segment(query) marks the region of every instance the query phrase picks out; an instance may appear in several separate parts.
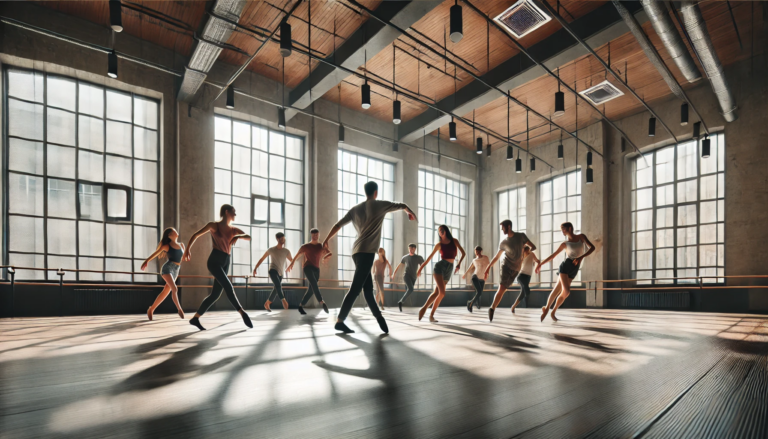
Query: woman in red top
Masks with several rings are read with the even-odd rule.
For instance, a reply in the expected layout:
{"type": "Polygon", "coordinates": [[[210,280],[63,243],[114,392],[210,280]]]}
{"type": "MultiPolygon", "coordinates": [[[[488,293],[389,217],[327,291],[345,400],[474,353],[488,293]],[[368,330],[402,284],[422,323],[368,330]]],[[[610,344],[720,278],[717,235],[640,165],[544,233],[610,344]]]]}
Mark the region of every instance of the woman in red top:
{"type": "Polygon", "coordinates": [[[447,225],[441,225],[438,229],[438,233],[440,240],[435,246],[433,251],[420,267],[417,274],[417,278],[433,257],[440,250],[441,260],[434,265],[433,272],[433,276],[435,284],[435,289],[419,312],[419,320],[421,320],[429,306],[434,303],[430,316],[430,322],[437,323],[437,321],[434,317],[435,312],[445,295],[446,284],[450,279],[452,274],[458,273],[466,254],[458,240],[453,237],[447,225]],[[454,262],[457,254],[457,250],[461,252],[461,257],[459,262],[454,269],[454,262]]]}
{"type": "Polygon", "coordinates": [[[309,284],[307,291],[304,296],[298,309],[301,314],[306,314],[303,308],[312,296],[313,293],[325,312],[329,313],[328,308],[323,299],[318,286],[318,282],[320,275],[320,264],[332,256],[332,253],[319,242],[319,230],[314,228],[310,231],[311,237],[311,241],[301,246],[291,263],[287,269],[289,272],[293,267],[294,263],[298,260],[299,256],[304,255],[304,261],[303,270],[309,284]]]}

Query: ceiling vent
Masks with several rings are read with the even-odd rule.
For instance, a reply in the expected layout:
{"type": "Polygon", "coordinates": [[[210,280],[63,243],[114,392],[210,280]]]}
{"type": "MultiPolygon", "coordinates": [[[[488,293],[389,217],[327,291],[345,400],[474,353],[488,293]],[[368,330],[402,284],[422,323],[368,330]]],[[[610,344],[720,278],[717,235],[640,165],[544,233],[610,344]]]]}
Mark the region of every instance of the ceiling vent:
{"type": "Polygon", "coordinates": [[[580,92],[580,94],[590,100],[593,104],[597,105],[601,104],[623,95],[624,93],[622,92],[607,80],[590,88],[580,92]]]}
{"type": "Polygon", "coordinates": [[[501,14],[493,19],[516,38],[519,39],[550,21],[551,17],[546,14],[530,0],[519,0],[501,14]]]}

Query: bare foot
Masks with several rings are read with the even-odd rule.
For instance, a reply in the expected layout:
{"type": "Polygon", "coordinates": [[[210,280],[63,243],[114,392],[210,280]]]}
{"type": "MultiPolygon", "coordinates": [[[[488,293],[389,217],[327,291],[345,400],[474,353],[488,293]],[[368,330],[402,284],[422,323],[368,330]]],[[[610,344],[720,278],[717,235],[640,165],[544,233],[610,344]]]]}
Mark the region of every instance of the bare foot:
{"type": "Polygon", "coordinates": [[[438,323],[438,319],[437,321],[433,316],[430,316],[430,319],[429,319],[431,323],[438,323]]]}
{"type": "Polygon", "coordinates": [[[549,316],[551,317],[553,321],[557,322],[558,320],[555,315],[555,312],[554,312],[549,316]]]}
{"type": "Polygon", "coordinates": [[[148,318],[151,322],[153,319],[153,311],[151,307],[149,309],[148,307],[147,314],[148,318]]]}
{"type": "Polygon", "coordinates": [[[179,309],[178,308],[178,313],[181,319],[184,319],[185,317],[183,310],[179,309]]]}
{"type": "Polygon", "coordinates": [[[514,305],[511,309],[511,313],[514,314],[515,314],[515,309],[514,305]]]}
{"type": "Polygon", "coordinates": [[[264,308],[269,312],[271,312],[271,308],[270,307],[271,303],[268,299],[264,304],[264,308]]]}
{"type": "Polygon", "coordinates": [[[282,299],[282,302],[284,309],[288,309],[289,307],[289,305],[286,299],[282,299]]]}
{"type": "Polygon", "coordinates": [[[421,321],[423,317],[426,312],[427,308],[421,308],[418,315],[419,321],[421,321]]]}
{"type": "Polygon", "coordinates": [[[541,308],[542,310],[541,320],[539,321],[543,322],[543,321],[547,315],[549,310],[546,306],[545,306],[541,308]]]}

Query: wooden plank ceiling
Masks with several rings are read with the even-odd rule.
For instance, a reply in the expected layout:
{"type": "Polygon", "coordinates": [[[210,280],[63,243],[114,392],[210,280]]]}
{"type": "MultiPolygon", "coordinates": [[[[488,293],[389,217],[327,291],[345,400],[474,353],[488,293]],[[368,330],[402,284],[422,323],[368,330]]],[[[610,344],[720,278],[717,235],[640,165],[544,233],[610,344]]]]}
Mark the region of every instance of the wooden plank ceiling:
{"type": "MultiPolygon", "coordinates": [[[[395,82],[397,89],[419,97],[423,101],[433,103],[450,96],[473,80],[469,74],[458,69],[428,49],[447,54],[479,77],[519,52],[501,31],[487,25],[486,20],[464,5],[464,38],[456,45],[447,38],[448,15],[454,0],[447,0],[412,26],[410,33],[420,41],[401,36],[387,48],[369,56],[368,62],[357,70],[385,83],[395,82]]],[[[134,10],[123,8],[124,32],[189,56],[193,46],[193,33],[206,18],[207,3],[203,1],[170,2],[136,0],[128,6],[148,8],[180,24],[175,26],[134,10]]],[[[329,56],[368,19],[367,14],[344,0],[313,0],[311,4],[312,26],[310,45],[308,28],[309,2],[300,4],[290,19],[294,44],[303,50],[309,45],[316,56],[329,56]]],[[[699,3],[720,61],[726,66],[763,52],[762,44],[752,44],[761,37],[753,29],[763,29],[763,15],[751,1],[731,1],[742,44],[741,48],[725,1],[710,1],[699,3]]],[[[610,54],[611,65],[622,77],[626,76],[631,87],[651,105],[671,95],[670,90],[647,59],[632,35],[628,33],[595,50],[606,60],[610,54]]],[[[269,42],[248,69],[282,83],[284,71],[286,85],[290,88],[297,86],[319,63],[295,52],[290,58],[282,59],[277,42],[269,42]]],[[[240,25],[271,31],[297,0],[250,1],[242,13],[240,25]]],[[[545,75],[510,91],[514,97],[546,116],[554,111],[554,93],[557,89],[557,80],[545,75]]],[[[606,79],[616,83],[592,56],[588,55],[560,67],[560,76],[579,91],[606,79]]],[[[109,14],[106,1],[45,1],[39,4],[107,26],[109,14]]],[[[507,134],[507,100],[502,96],[475,111],[476,122],[503,136],[507,134]]],[[[360,78],[350,74],[339,86],[324,94],[324,98],[360,112],[360,78]]],[[[645,110],[639,102],[624,90],[625,95],[606,103],[601,109],[609,119],[616,120],[645,110]]],[[[372,84],[372,107],[365,112],[383,121],[391,121],[391,103],[395,96],[389,89],[372,84]]],[[[587,14],[602,5],[605,1],[561,0],[561,16],[570,22],[587,14]]],[[[530,147],[551,141],[560,135],[559,131],[551,131],[549,122],[530,114],[530,147]]],[[[513,103],[509,116],[510,132],[514,140],[526,146],[526,111],[513,103]]],[[[694,87],[685,81],[650,24],[646,23],[643,28],[678,81],[686,88],[694,87]]],[[[262,42],[250,33],[237,29],[227,43],[252,54],[262,42]]],[[[560,29],[560,24],[553,20],[518,41],[526,48],[550,36],[560,29]]],[[[476,0],[472,4],[493,18],[513,4],[514,0],[476,0]]],[[[554,121],[572,132],[577,126],[574,95],[566,91],[566,113],[554,121]]],[[[407,121],[427,110],[428,106],[400,95],[403,121],[407,121]]],[[[603,117],[584,103],[579,102],[578,127],[586,127],[603,117]]],[[[218,61],[240,66],[247,58],[236,51],[223,50],[218,61]]],[[[458,122],[459,143],[473,149],[472,128],[458,122]]],[[[357,0],[369,9],[376,9],[382,0],[357,0]]],[[[447,139],[447,125],[441,128],[441,136],[447,139]]],[[[472,120],[473,113],[460,115],[472,120]]]]}

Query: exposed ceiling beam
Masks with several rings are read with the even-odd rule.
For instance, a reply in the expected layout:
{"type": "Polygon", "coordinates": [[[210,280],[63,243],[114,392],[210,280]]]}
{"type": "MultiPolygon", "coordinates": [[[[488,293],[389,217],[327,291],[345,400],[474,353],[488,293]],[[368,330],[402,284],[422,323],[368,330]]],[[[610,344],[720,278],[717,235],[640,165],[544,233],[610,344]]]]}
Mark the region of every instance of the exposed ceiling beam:
{"type": "MultiPolygon", "coordinates": [[[[592,46],[600,46],[630,31],[616,10],[610,3],[606,3],[588,14],[571,22],[571,28],[592,46]]],[[[536,65],[525,53],[519,53],[492,69],[482,77],[485,82],[504,90],[511,90],[547,74],[544,68],[536,65]]],[[[553,69],[573,61],[589,53],[585,48],[571,38],[566,29],[560,29],[549,37],[527,49],[530,54],[548,68],[553,69]]],[[[467,114],[505,95],[477,81],[473,81],[459,90],[455,95],[449,95],[437,103],[437,107],[459,114],[467,114]]],[[[424,131],[431,132],[450,121],[450,118],[443,113],[427,110],[413,119],[402,123],[399,129],[401,141],[411,142],[422,136],[424,131]]],[[[647,22],[648,18],[639,3],[629,2],[625,5],[641,24],[647,22]]]]}
{"type": "Polygon", "coordinates": [[[247,2],[243,0],[216,0],[201,33],[201,37],[197,39],[195,48],[186,67],[177,98],[181,102],[191,102],[210,71],[223,48],[218,44],[225,44],[236,27],[227,21],[238,22],[247,2]],[[224,17],[226,21],[213,16],[213,14],[224,17]]]}
{"type": "MultiPolygon", "coordinates": [[[[365,63],[365,56],[369,59],[388,47],[399,37],[400,33],[376,20],[368,19],[363,25],[329,56],[327,60],[349,69],[356,70],[365,63]]],[[[290,91],[288,101],[289,106],[305,109],[348,76],[347,72],[324,63],[320,63],[312,72],[309,77],[304,79],[297,87],[290,91]]],[[[443,2],[441,1],[427,0],[419,1],[383,1],[375,11],[381,16],[403,28],[408,28],[414,24],[443,2]]],[[[292,118],[297,112],[291,109],[286,109],[286,120],[292,118]]]]}

